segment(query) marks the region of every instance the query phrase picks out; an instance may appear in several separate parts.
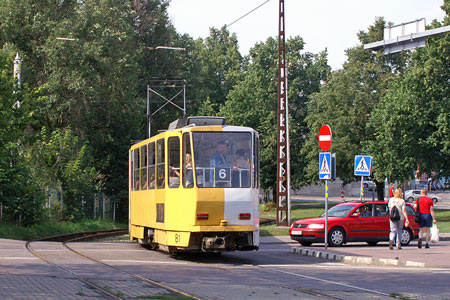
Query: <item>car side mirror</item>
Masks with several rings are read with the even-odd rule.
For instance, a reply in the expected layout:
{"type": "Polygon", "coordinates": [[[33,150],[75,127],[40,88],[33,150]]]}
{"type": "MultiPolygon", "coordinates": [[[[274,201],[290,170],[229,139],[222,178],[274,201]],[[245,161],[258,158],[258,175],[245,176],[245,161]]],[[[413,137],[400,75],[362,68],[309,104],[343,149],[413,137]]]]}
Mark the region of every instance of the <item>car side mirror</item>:
{"type": "Polygon", "coordinates": [[[356,213],[356,212],[352,214],[352,217],[360,217],[360,213],[356,213]]]}

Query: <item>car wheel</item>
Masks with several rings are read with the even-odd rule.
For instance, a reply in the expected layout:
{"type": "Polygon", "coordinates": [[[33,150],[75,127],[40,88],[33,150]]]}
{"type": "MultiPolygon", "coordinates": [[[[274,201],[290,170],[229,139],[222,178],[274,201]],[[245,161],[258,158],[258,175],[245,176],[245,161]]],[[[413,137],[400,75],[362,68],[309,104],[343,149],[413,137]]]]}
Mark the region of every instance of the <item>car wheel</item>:
{"type": "Polygon", "coordinates": [[[413,197],[409,197],[408,199],[407,197],[407,202],[409,203],[413,203],[414,199],[413,197]]]}
{"type": "Polygon", "coordinates": [[[311,246],[312,244],[312,242],[298,242],[303,246],[311,246]]]}
{"type": "Polygon", "coordinates": [[[412,239],[412,232],[409,230],[411,229],[403,228],[401,234],[401,245],[404,246],[408,246],[412,239]]]}
{"type": "Polygon", "coordinates": [[[377,245],[379,243],[376,241],[370,241],[372,242],[367,242],[368,245],[373,246],[377,245]]]}
{"type": "Polygon", "coordinates": [[[340,228],[334,228],[330,230],[328,237],[328,241],[329,245],[334,247],[338,247],[343,245],[345,241],[345,235],[344,231],[340,228]]]}

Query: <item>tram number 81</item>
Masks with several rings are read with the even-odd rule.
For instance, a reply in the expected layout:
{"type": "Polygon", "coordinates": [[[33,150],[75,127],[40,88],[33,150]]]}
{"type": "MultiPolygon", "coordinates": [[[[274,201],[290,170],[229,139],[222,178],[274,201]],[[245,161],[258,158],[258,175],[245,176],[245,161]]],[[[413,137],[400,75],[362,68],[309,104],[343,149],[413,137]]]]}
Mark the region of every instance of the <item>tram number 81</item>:
{"type": "Polygon", "coordinates": [[[179,234],[175,234],[175,243],[177,244],[181,243],[181,235],[179,234]]]}

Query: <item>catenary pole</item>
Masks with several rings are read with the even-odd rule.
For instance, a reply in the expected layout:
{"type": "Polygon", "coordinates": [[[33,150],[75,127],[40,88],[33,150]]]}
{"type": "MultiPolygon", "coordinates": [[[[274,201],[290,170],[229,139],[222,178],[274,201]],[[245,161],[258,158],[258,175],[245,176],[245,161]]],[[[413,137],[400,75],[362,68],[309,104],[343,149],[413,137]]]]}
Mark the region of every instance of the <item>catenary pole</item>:
{"type": "Polygon", "coordinates": [[[277,216],[277,226],[289,226],[290,222],[290,179],[289,143],[288,124],[289,120],[288,115],[288,101],[287,78],[287,68],[285,42],[285,11],[284,0],[279,0],[279,24],[278,47],[278,87],[277,124],[277,172],[276,176],[277,180],[276,190],[277,216]]]}

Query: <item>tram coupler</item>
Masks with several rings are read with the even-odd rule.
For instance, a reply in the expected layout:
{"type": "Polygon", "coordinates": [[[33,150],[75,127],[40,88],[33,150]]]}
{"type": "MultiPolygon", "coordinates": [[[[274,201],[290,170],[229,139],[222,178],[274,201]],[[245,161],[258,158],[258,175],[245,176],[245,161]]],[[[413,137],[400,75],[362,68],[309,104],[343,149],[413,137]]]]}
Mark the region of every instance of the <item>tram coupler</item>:
{"type": "Polygon", "coordinates": [[[226,248],[225,238],[223,237],[203,237],[202,242],[202,251],[207,252],[205,251],[210,251],[225,250],[226,248]]]}

